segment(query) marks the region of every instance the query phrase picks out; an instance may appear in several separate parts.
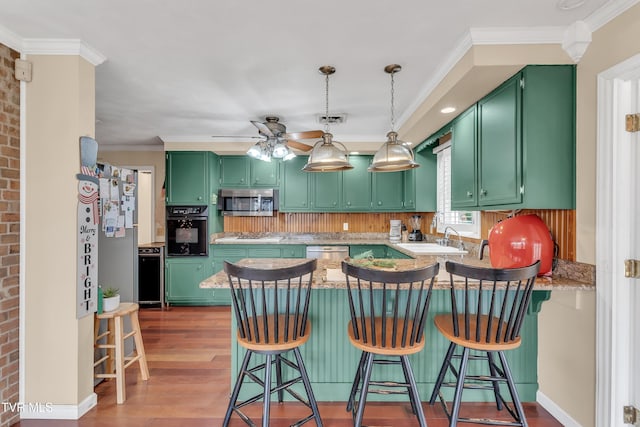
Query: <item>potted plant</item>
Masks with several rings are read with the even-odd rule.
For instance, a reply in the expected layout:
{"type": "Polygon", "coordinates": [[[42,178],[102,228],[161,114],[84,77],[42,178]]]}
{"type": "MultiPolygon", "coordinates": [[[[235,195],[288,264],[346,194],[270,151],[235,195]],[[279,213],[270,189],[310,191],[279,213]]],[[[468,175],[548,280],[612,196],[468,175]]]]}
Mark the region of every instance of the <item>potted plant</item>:
{"type": "Polygon", "coordinates": [[[103,292],[103,311],[112,311],[118,308],[120,301],[119,288],[108,287],[103,292]]]}

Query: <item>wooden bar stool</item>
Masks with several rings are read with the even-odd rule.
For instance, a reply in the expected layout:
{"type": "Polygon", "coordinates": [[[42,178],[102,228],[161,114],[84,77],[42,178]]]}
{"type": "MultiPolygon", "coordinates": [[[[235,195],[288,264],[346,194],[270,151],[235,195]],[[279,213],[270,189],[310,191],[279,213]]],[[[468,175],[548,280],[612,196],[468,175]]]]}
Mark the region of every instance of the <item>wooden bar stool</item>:
{"type": "Polygon", "coordinates": [[[355,427],[362,425],[366,401],[368,393],[389,394],[408,394],[412,409],[421,427],[427,427],[412,368],[408,356],[422,350],[425,344],[424,330],[431,297],[434,279],[439,269],[439,264],[408,271],[387,271],[371,269],[355,265],[342,261],[342,271],[346,275],[351,319],[348,325],[348,336],[352,345],[363,351],[356,373],[347,405],[347,410],[352,412],[355,427]],[[380,365],[400,365],[402,382],[395,378],[375,381],[371,380],[373,364],[380,365]],[[369,386],[379,387],[374,389],[369,386]]]}
{"type": "Polygon", "coordinates": [[[246,350],[242,365],[231,396],[223,424],[224,427],[228,425],[233,412],[237,413],[248,425],[255,425],[241,409],[262,399],[262,427],[269,427],[271,393],[277,393],[278,402],[283,402],[283,393],[286,392],[312,410],[309,415],[294,424],[299,426],[313,419],[318,427],[323,427],[317,405],[299,347],[309,340],[311,329],[311,323],[308,318],[308,311],[311,292],[312,275],[318,261],[311,259],[290,267],[270,269],[245,267],[225,262],[224,270],[228,275],[231,290],[233,311],[237,324],[237,340],[246,350]],[[238,399],[244,380],[250,380],[262,387],[260,393],[241,402],[238,399]],[[253,367],[249,366],[251,358],[254,354],[264,355],[265,362],[253,367]],[[301,382],[308,399],[305,399],[293,386],[301,382]],[[288,352],[293,352],[295,361],[284,358],[288,352]],[[272,380],[272,370],[275,365],[275,380],[272,380]],[[283,372],[283,368],[290,368],[287,372],[283,372]]]}
{"type": "Polygon", "coordinates": [[[114,310],[95,315],[94,329],[95,337],[95,349],[107,349],[107,354],[94,362],[94,369],[104,362],[105,366],[105,373],[95,373],[95,378],[116,378],[117,403],[121,404],[126,400],[125,383],[125,369],[138,361],[142,377],[145,381],[149,379],[149,374],[138,317],[138,311],[139,307],[137,303],[120,303],[119,307],[114,310]],[[135,351],[132,356],[125,356],[125,340],[134,337],[135,351]],[[124,316],[129,316],[131,323],[131,331],[125,334],[124,329],[124,316]],[[107,328],[103,333],[99,333],[100,323],[102,319],[107,320],[107,328]]]}
{"type": "Polygon", "coordinates": [[[446,269],[450,274],[450,286],[452,313],[435,316],[434,323],[441,334],[451,341],[430,399],[432,405],[439,398],[452,426],[457,426],[458,422],[491,425],[527,426],[526,419],[504,351],[518,348],[521,342],[520,332],[530,301],[536,276],[540,266],[540,260],[528,267],[508,269],[483,268],[450,262],[446,262],[446,269]],[[487,389],[493,393],[498,410],[507,409],[513,421],[483,419],[460,416],[462,394],[464,389],[487,389]],[[485,375],[468,374],[468,361],[478,361],[489,364],[485,375]],[[451,387],[455,389],[452,406],[449,408],[441,391],[441,387],[451,387]],[[454,275],[464,279],[464,288],[459,290],[454,289],[454,275]],[[506,385],[511,398],[511,404],[501,395],[501,388],[506,385]],[[449,370],[456,381],[445,382],[445,377],[449,370]],[[459,366],[454,366],[452,359],[460,359],[459,366]],[[461,353],[456,353],[456,348],[461,348],[461,353]],[[496,363],[496,355],[500,363],[496,363]]]}

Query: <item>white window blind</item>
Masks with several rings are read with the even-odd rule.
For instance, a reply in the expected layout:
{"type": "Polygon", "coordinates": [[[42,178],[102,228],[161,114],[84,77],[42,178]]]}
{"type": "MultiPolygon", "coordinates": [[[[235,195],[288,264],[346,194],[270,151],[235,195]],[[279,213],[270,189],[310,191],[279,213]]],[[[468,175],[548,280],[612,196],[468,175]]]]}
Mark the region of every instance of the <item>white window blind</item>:
{"type": "Polygon", "coordinates": [[[441,149],[437,152],[437,231],[443,233],[446,226],[451,226],[462,235],[466,236],[479,238],[480,233],[479,218],[478,212],[470,211],[451,211],[451,146],[448,147],[441,149]]]}

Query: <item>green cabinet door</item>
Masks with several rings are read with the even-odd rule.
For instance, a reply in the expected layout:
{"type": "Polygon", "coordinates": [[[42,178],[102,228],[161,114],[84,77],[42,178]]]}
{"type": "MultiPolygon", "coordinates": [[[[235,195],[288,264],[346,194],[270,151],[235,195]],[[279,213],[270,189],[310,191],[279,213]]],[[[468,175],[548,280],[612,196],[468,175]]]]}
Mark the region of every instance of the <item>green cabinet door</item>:
{"type": "Polygon", "coordinates": [[[249,184],[249,157],[245,156],[222,156],[220,160],[221,169],[220,170],[220,185],[223,187],[247,187],[249,184]]]}
{"type": "Polygon", "coordinates": [[[340,209],[340,203],[342,190],[343,172],[339,171],[337,172],[315,173],[312,174],[311,201],[311,208],[315,211],[336,211],[340,209]]]}
{"type": "Polygon", "coordinates": [[[289,212],[299,212],[310,211],[309,195],[310,181],[312,173],[301,171],[307,161],[307,156],[299,156],[295,158],[281,163],[282,175],[282,180],[280,196],[280,211],[289,212]]]}
{"type": "Polygon", "coordinates": [[[371,210],[372,184],[372,173],[367,170],[371,161],[371,156],[350,156],[349,159],[354,168],[350,170],[343,171],[342,198],[342,210],[347,211],[355,211],[359,212],[371,210]]]}
{"type": "Polygon", "coordinates": [[[416,170],[412,169],[403,172],[404,177],[403,184],[403,198],[404,210],[412,211],[416,210],[416,170]]]}
{"type": "Polygon", "coordinates": [[[518,74],[503,84],[478,103],[479,129],[479,188],[478,201],[481,206],[501,205],[518,203],[522,202],[521,191],[522,150],[521,145],[521,110],[520,106],[521,98],[520,75],[518,74]]]}
{"type": "Polygon", "coordinates": [[[373,173],[372,182],[373,188],[372,211],[401,211],[404,207],[404,171],[395,172],[373,173]]]}
{"type": "Polygon", "coordinates": [[[477,109],[475,104],[459,116],[454,120],[452,128],[451,157],[451,205],[452,209],[477,206],[478,202],[477,187],[477,109]]]}
{"type": "Polygon", "coordinates": [[[203,280],[213,274],[213,267],[212,260],[208,257],[186,257],[184,258],[169,258],[166,260],[165,281],[165,294],[167,303],[181,305],[210,305],[214,303],[212,289],[202,289],[198,286],[203,280]]]}
{"type": "Polygon", "coordinates": [[[279,176],[278,172],[279,168],[279,160],[272,160],[271,162],[267,162],[260,160],[251,158],[249,159],[250,171],[250,187],[268,187],[270,188],[277,187],[279,183],[279,176]]]}
{"type": "Polygon", "coordinates": [[[209,193],[208,152],[175,151],[166,153],[166,201],[167,205],[201,205],[209,203],[209,193]]]}

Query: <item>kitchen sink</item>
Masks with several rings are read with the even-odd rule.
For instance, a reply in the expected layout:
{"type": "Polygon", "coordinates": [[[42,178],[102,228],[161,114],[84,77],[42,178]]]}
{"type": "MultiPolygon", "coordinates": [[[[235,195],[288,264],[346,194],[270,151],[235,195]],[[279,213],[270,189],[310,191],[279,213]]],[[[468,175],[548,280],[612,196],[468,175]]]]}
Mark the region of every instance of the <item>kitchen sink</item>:
{"type": "Polygon", "coordinates": [[[462,250],[455,247],[447,246],[442,246],[435,243],[417,243],[397,243],[396,246],[419,255],[463,255],[469,253],[465,250],[462,250]]]}

